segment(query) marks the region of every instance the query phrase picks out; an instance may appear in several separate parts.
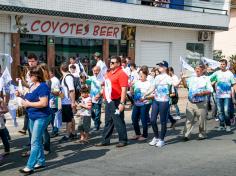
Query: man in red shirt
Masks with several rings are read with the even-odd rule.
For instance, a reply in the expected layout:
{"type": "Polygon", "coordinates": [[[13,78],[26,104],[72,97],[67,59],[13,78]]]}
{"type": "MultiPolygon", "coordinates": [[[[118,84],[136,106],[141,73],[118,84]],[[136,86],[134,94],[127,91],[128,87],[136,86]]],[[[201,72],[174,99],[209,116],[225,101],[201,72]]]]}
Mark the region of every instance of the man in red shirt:
{"type": "Polygon", "coordinates": [[[106,103],[105,110],[105,125],[103,133],[103,138],[101,143],[95,145],[98,146],[106,146],[110,144],[110,138],[111,138],[114,127],[115,127],[118,133],[119,137],[119,143],[115,146],[118,147],[123,147],[127,145],[127,133],[124,118],[125,100],[127,91],[128,83],[128,77],[126,73],[122,70],[121,63],[121,58],[119,57],[113,57],[111,58],[110,67],[110,71],[106,74],[105,81],[104,97],[106,101],[104,102],[106,103]]]}

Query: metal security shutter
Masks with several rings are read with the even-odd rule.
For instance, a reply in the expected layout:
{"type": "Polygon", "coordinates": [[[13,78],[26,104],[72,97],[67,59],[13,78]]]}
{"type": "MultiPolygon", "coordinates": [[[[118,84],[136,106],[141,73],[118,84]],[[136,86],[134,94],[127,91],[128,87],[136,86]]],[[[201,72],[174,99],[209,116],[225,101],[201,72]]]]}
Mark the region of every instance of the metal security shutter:
{"type": "Polygon", "coordinates": [[[141,65],[146,65],[150,67],[155,67],[156,63],[166,60],[168,63],[170,59],[170,49],[171,43],[165,42],[146,41],[142,41],[140,47],[140,60],[138,63],[138,65],[143,66],[141,65]]]}

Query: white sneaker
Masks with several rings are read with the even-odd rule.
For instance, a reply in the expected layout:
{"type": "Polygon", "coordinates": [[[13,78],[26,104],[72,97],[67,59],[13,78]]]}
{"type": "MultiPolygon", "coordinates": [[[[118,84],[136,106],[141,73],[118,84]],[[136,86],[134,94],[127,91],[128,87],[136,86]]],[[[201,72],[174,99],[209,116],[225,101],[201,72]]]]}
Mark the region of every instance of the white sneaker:
{"type": "Polygon", "coordinates": [[[231,132],[231,127],[230,126],[226,126],[226,132],[231,132]]]}
{"type": "Polygon", "coordinates": [[[150,143],[149,141],[149,145],[153,146],[157,144],[159,140],[159,138],[158,140],[155,136],[150,143]]]}
{"type": "Polygon", "coordinates": [[[178,120],[182,119],[181,118],[180,116],[174,116],[173,119],[178,120]]]}
{"type": "Polygon", "coordinates": [[[160,140],[156,143],[156,147],[163,147],[165,144],[165,142],[161,140],[160,140]]]}

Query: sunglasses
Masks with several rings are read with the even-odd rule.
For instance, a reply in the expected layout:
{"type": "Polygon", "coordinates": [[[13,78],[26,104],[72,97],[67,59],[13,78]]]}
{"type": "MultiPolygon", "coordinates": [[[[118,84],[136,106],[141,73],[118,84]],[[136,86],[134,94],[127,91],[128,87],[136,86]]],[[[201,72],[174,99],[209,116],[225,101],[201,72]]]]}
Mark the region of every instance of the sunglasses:
{"type": "Polygon", "coordinates": [[[110,64],[114,65],[114,64],[118,62],[110,62],[110,64]]]}

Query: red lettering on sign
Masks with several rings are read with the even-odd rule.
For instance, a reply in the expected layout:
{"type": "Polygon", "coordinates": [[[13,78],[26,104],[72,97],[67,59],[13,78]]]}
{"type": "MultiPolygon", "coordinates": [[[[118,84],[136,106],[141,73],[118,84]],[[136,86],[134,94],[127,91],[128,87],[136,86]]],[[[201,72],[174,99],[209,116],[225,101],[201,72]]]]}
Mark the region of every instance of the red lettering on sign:
{"type": "Polygon", "coordinates": [[[120,27],[115,27],[114,30],[113,37],[117,38],[117,35],[120,29],[118,28],[120,27]]]}
{"type": "Polygon", "coordinates": [[[100,32],[100,36],[105,36],[106,35],[106,31],[107,27],[106,26],[102,26],[100,32]]]}
{"type": "Polygon", "coordinates": [[[41,27],[41,31],[45,33],[48,32],[51,26],[51,25],[50,21],[44,21],[46,22],[42,23],[41,27]]]}
{"type": "Polygon", "coordinates": [[[56,23],[56,26],[53,20],[52,22],[52,26],[53,32],[52,30],[53,34],[56,30],[59,24],[59,22],[56,23]]]}
{"type": "Polygon", "coordinates": [[[35,28],[37,27],[34,25],[38,24],[39,25],[41,21],[39,20],[37,20],[33,22],[31,26],[31,31],[33,31],[34,32],[39,30],[39,28],[35,28]]]}
{"type": "Polygon", "coordinates": [[[63,34],[67,32],[69,27],[69,24],[67,23],[63,23],[60,27],[60,33],[63,34]],[[63,32],[63,30],[64,26],[65,28],[63,32]]]}
{"type": "Polygon", "coordinates": [[[89,33],[89,24],[88,24],[84,27],[84,31],[86,31],[82,34],[85,35],[89,33]]]}
{"type": "Polygon", "coordinates": [[[106,36],[110,37],[111,35],[112,37],[113,31],[113,27],[109,27],[107,28],[107,32],[106,36]]]}
{"type": "Polygon", "coordinates": [[[100,26],[96,25],[95,27],[94,25],[94,30],[93,35],[96,36],[100,33],[99,32],[100,26]]]}
{"type": "Polygon", "coordinates": [[[75,23],[71,24],[70,23],[70,27],[71,29],[70,34],[73,34],[74,28],[76,25],[75,23]]]}
{"type": "Polygon", "coordinates": [[[76,31],[76,35],[81,34],[82,34],[83,28],[82,29],[83,25],[84,24],[77,24],[76,31]]]}

